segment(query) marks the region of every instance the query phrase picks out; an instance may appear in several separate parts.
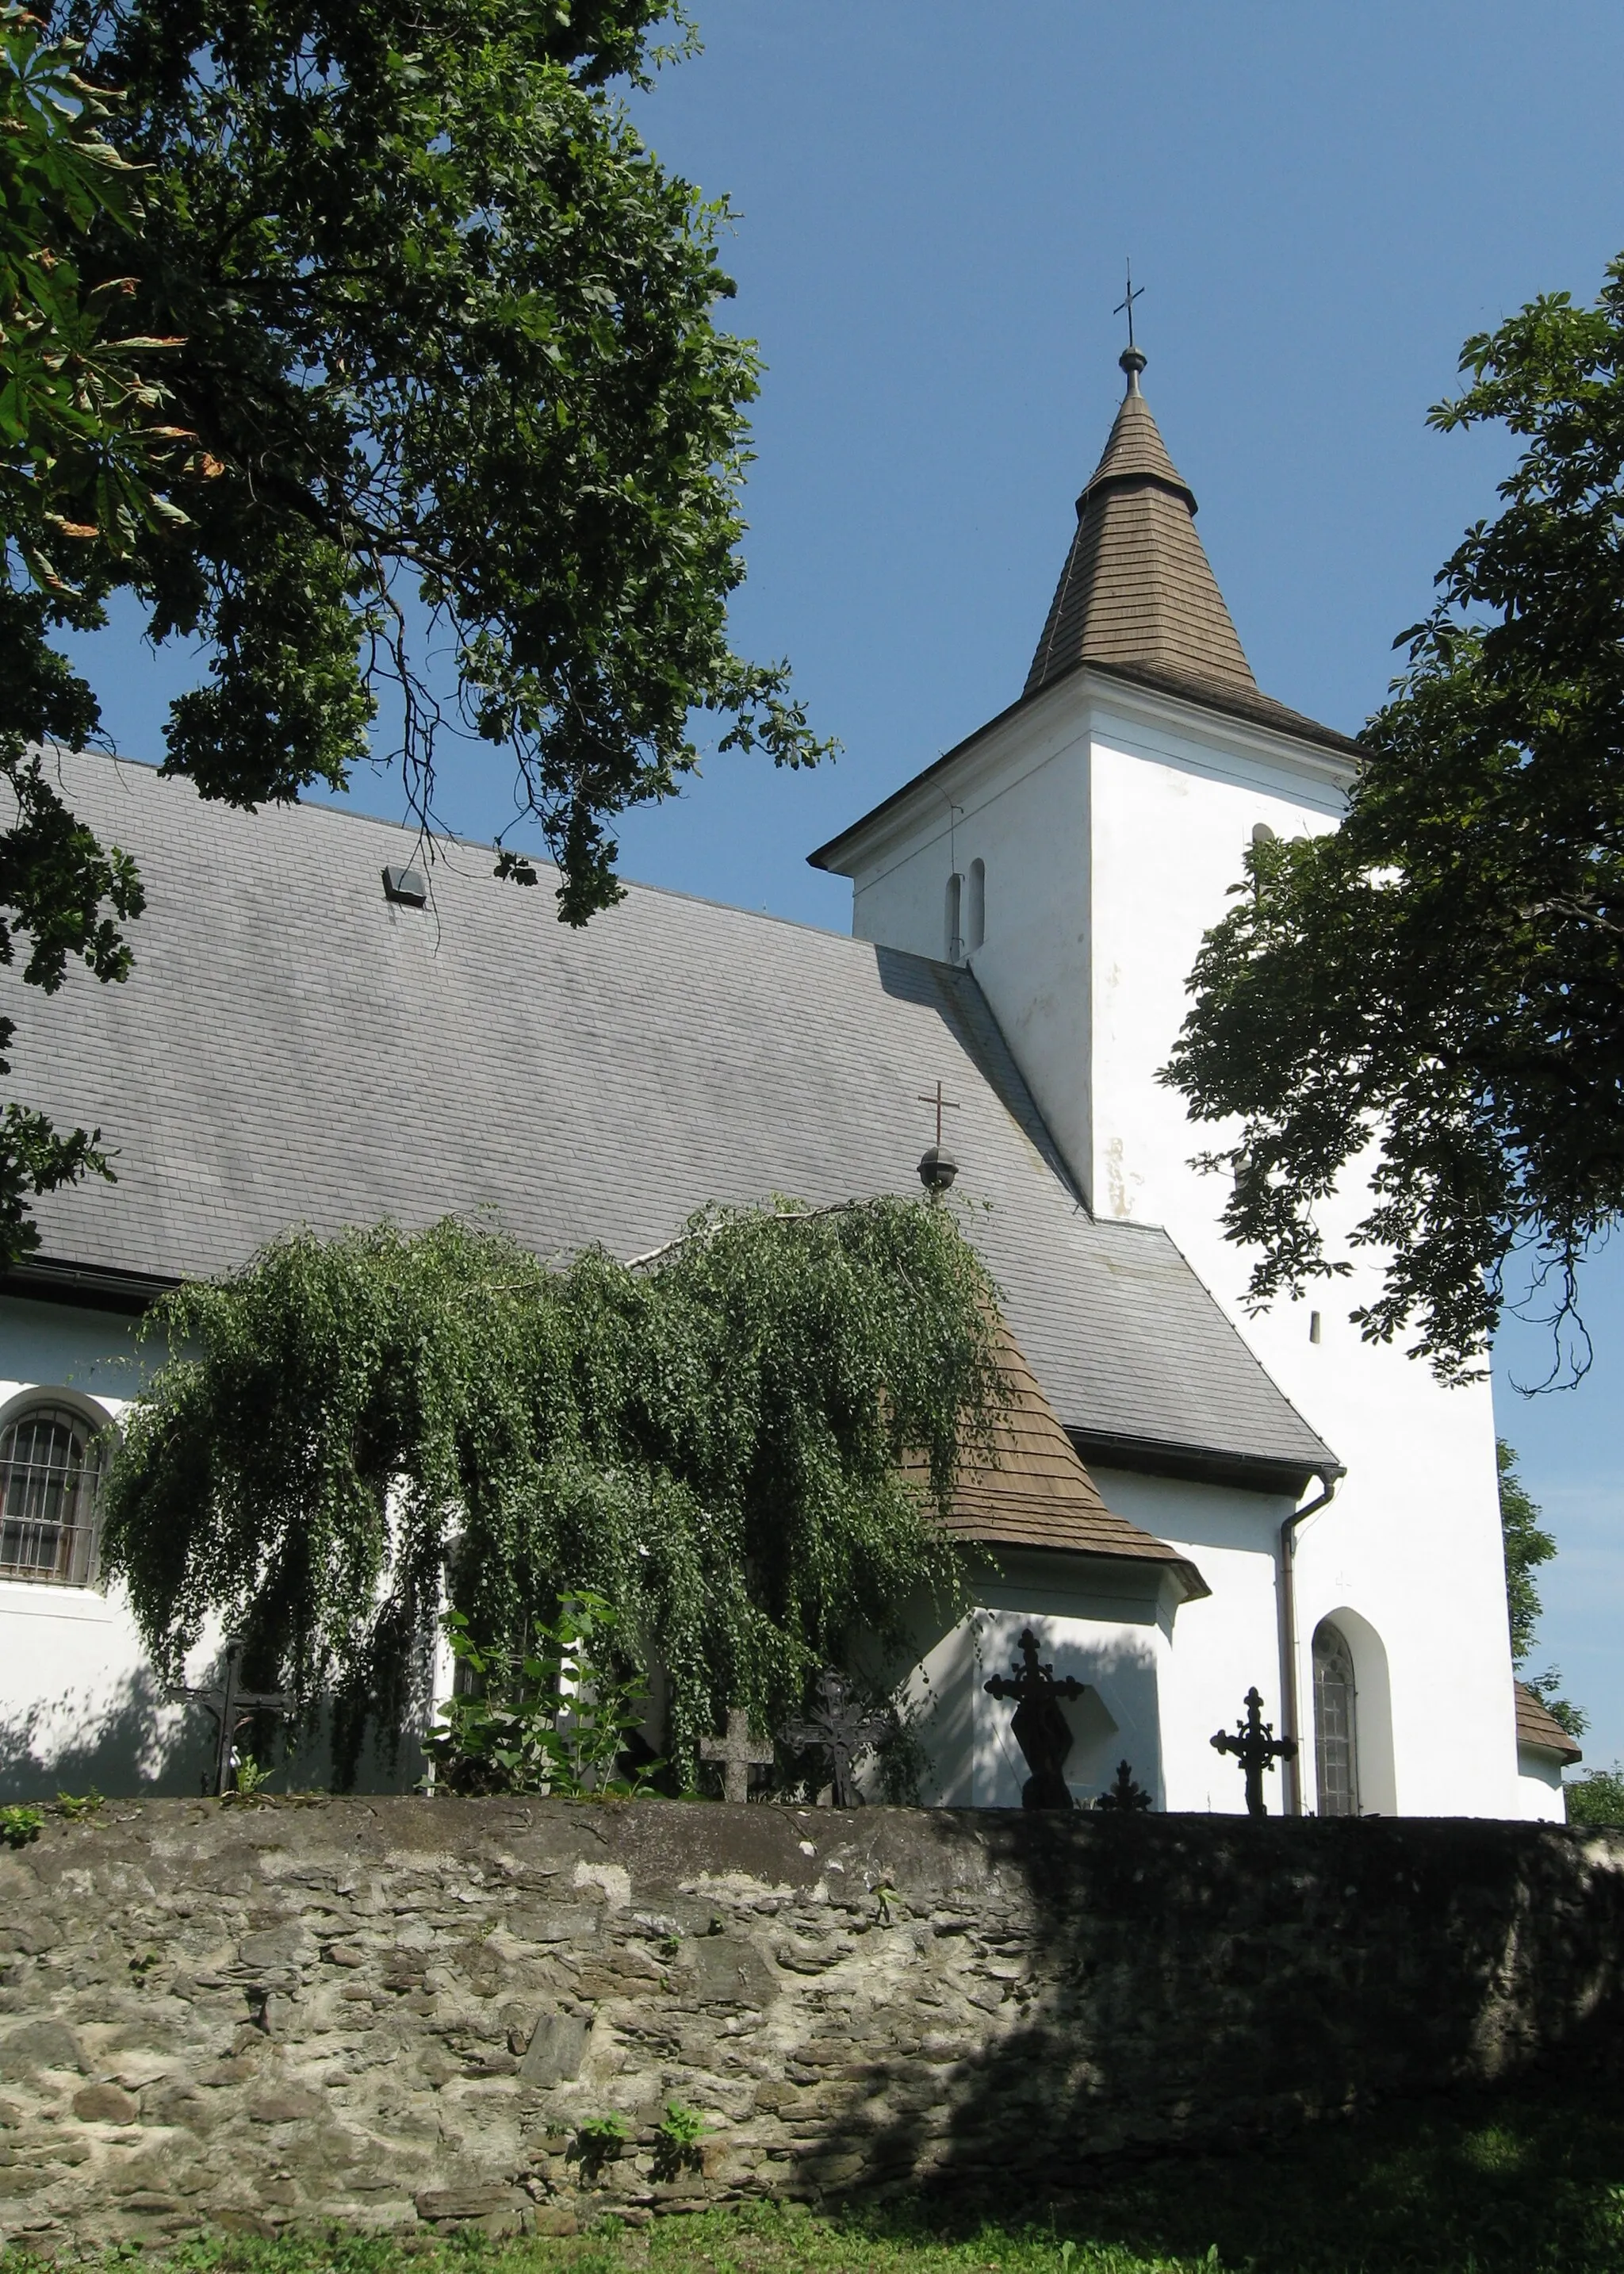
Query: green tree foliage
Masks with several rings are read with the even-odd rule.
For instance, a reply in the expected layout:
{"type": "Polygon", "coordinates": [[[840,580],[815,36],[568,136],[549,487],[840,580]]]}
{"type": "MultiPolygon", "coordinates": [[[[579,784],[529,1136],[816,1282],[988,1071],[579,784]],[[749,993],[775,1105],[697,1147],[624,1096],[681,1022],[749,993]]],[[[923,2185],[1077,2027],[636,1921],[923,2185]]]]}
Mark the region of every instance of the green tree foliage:
{"type": "MultiPolygon", "coordinates": [[[[67,809],[36,747],[41,738],[80,742],[95,729],[94,698],[46,640],[50,625],[92,625],[100,614],[83,581],[87,552],[109,564],[128,560],[139,538],[169,531],[181,518],[163,486],[188,463],[192,442],[164,418],[164,390],[153,370],[170,344],[125,324],[134,285],[117,267],[140,215],[134,172],[105,139],[109,109],[76,69],[77,47],[47,39],[34,19],[0,8],[0,527],[4,571],[0,579],[0,779],[9,794],[0,830],[0,963],[14,966],[22,945],[24,980],[53,992],[77,956],[102,981],[123,978],[131,960],[118,926],[139,913],[141,889],[126,857],[103,849],[67,809]]],[[[9,1103],[0,1121],[0,1261],[31,1246],[27,1201],[106,1164],[93,1132],[56,1133],[39,1112],[9,1103]]],[[[0,1077],[17,1027],[0,1016],[0,1077]]]]}
{"type": "Polygon", "coordinates": [[[697,1741],[734,1704],[765,1728],[799,1706],[809,1671],[861,1630],[897,1636],[905,1605],[922,1589],[956,1596],[959,1558],[897,1464],[906,1448],[928,1456],[931,1495],[948,1493],[962,1449],[981,1443],[999,1389],[989,1283],[947,1209],[888,1200],[828,1210],[715,1213],[641,1269],[591,1251],[556,1275],[500,1233],[450,1221],[410,1237],[387,1227],[324,1241],[304,1232],[276,1242],[233,1278],[179,1289],[151,1320],[175,1353],[133,1408],[107,1487],[105,1547],[162,1669],[172,1675],[212,1617],[244,1636],[252,1664],[308,1702],[330,1687],[339,1698],[341,1753],[352,1763],[368,1713],[397,1732],[415,1706],[443,1587],[484,1645],[515,1653],[571,1590],[605,1597],[641,1649],[658,1653],[668,1688],[666,1751],[691,1782],[697,1741]]]}
{"type": "Polygon", "coordinates": [[[1541,1527],[1540,1512],[1519,1475],[1515,1451],[1503,1437],[1496,1440],[1499,1481],[1499,1502],[1504,1547],[1507,1601],[1513,1665],[1521,1670],[1531,1646],[1543,1608],[1533,1575],[1538,1568],[1556,1557],[1557,1547],[1553,1536],[1541,1527]]]}
{"type": "Polygon", "coordinates": [[[1566,1781],[1564,1788],[1568,1822],[1575,1824],[1603,1826],[1624,1826],[1624,1771],[1616,1763],[1611,1770],[1594,1770],[1566,1781]]]}
{"type": "Polygon", "coordinates": [[[648,1781],[663,1761],[630,1758],[649,1704],[646,1681],[623,1671],[626,1645],[615,1655],[619,1616],[611,1604],[590,1589],[570,1589],[556,1622],[537,1619],[523,1649],[513,1652],[480,1645],[462,1613],[451,1611],[447,1627],[454,1660],[469,1685],[436,1702],[436,1719],[424,1743],[436,1788],[460,1794],[538,1793],[564,1797],[634,1797],[653,1788],[648,1781]]]}
{"type": "Polygon", "coordinates": [[[1433,613],[1405,635],[1410,668],[1364,736],[1369,749],[1342,828],[1312,840],[1254,847],[1234,908],[1207,937],[1192,982],[1196,998],[1168,1070],[1198,1118],[1235,1125],[1210,1163],[1233,1171],[1229,1236],[1259,1249],[1250,1287],[1259,1304],[1348,1264],[1326,1254],[1314,1212],[1342,1176],[1376,1147],[1372,1204],[1353,1238],[1386,1258],[1381,1292],[1353,1315],[1372,1339],[1417,1329],[1414,1349],[1448,1379],[1474,1371],[1498,1321],[1511,1259],[1548,1289],[1560,1337],[1554,1367],[1583,1370],[1589,1349],[1573,1319],[1577,1266],[1624,1207],[1624,260],[1590,308],[1549,295],[1463,348],[1466,390],[1429,414],[1442,432],[1500,421],[1525,447],[1501,489],[1499,518],[1473,527],[1440,573],[1433,613]]]}
{"type": "Polygon", "coordinates": [[[1519,1475],[1516,1453],[1505,1439],[1497,1437],[1496,1447],[1512,1660],[1515,1670],[1562,1728],[1575,1738],[1583,1734],[1589,1721],[1583,1711],[1559,1694],[1560,1674],[1555,1668],[1535,1675],[1527,1672],[1525,1663],[1543,1608],[1533,1574],[1538,1567],[1554,1559],[1558,1550],[1554,1537],[1542,1527],[1539,1510],[1519,1475]]]}
{"type": "MultiPolygon", "coordinates": [[[[109,980],[129,968],[119,925],[140,907],[133,870],[74,823],[26,746],[41,736],[77,744],[98,731],[94,692],[51,644],[61,628],[95,629],[116,591],[137,603],[154,639],[181,633],[208,655],[207,680],[172,706],[164,763],[206,794],[246,807],[344,782],[376,746],[399,762],[414,809],[429,817],[449,735],[498,743],[515,757],[517,808],[560,865],[560,915],[578,924],[615,900],[613,817],[672,793],[696,760],[689,714],[715,713],[722,741],[797,766],[820,755],[781,665],[749,665],[727,643],[726,601],[742,576],[740,498],[757,358],[711,320],[732,288],[715,255],[726,210],[660,168],[606,83],[650,70],[657,0],[57,0],[42,29],[0,0],[0,749],[19,809],[0,841],[0,917],[35,942],[25,976],[52,986],[72,953],[109,980]],[[429,651],[448,657],[460,695],[447,717],[428,682],[429,651]]],[[[26,1195],[96,1164],[94,1134],[63,1138],[17,1110],[0,1133],[0,1263],[26,1244],[26,1195]]],[[[498,873],[535,882],[522,848],[505,849],[498,873]]]]}

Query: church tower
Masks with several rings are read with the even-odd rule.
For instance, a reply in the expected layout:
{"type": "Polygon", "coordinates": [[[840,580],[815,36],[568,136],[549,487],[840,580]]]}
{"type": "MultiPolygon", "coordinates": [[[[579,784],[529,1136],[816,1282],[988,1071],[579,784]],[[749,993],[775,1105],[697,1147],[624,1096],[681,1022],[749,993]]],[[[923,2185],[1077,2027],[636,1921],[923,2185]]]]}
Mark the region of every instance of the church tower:
{"type": "MultiPolygon", "coordinates": [[[[1447,1391],[1400,1349],[1364,1344],[1347,1318],[1376,1276],[1355,1252],[1355,1275],[1255,1319],[1244,1306],[1249,1260],[1221,1235],[1222,1188],[1190,1164],[1218,1133],[1189,1122],[1181,1096],[1158,1081],[1188,1006],[1187,982],[1205,931],[1225,912],[1249,843],[1267,833],[1289,839],[1336,826],[1362,755],[1357,742],[1260,692],[1196,529],[1197,497],[1168,451],[1140,386],[1147,358],[1132,344],[1120,359],[1126,388],[1103,452],[1076,501],[1076,524],[1019,699],[811,856],[815,865],[851,877],[857,936],[969,968],[989,1001],[1069,1169],[1079,1201],[1098,1216],[1165,1227],[1278,1382],[1347,1466],[1334,1502],[1301,1527],[1293,1621],[1298,1728],[1311,1734],[1319,1669],[1361,1700],[1357,1804],[1368,1812],[1520,1813],[1492,1416],[1487,1385],[1447,1391]]],[[[1336,1770],[1305,1758],[1302,1804],[1337,1806],[1336,1770]]],[[[1329,1245],[1365,1211],[1357,1190],[1327,1210],[1329,1245]]]]}

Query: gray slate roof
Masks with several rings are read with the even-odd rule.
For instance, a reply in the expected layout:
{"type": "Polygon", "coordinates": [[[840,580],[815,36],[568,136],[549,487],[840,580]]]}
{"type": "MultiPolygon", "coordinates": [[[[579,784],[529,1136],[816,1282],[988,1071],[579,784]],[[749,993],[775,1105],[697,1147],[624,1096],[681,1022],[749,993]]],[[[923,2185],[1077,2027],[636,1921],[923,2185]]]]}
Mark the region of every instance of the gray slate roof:
{"type": "Polygon", "coordinates": [[[658,1246],[699,1206],[790,1193],[811,1202],[918,1189],[914,1166],[930,1132],[921,1095],[940,1078],[962,1105],[950,1128],[970,1229],[1002,1288],[1013,1332],[1067,1428],[1175,1468],[1184,1453],[1307,1474],[1330,1457],[1161,1231],[1093,1221],[1079,1202],[974,978],[951,968],[757,915],[643,887],[579,932],[556,922],[552,892],[496,883],[488,849],[438,840],[429,909],[386,901],[380,871],[420,862],[412,832],[312,804],[240,814],[136,764],[64,754],[63,781],[71,808],[138,860],[148,897],[129,983],[103,987],[77,968],[54,998],[0,977],[19,1026],[11,1092],[67,1125],[97,1126],[117,1155],[117,1186],[93,1182],[39,1203],[46,1258],[102,1274],[165,1279],[229,1270],[293,1222],[327,1231],[387,1216],[410,1228],[485,1207],[544,1257],[598,1242],[625,1258],[658,1246]]]}

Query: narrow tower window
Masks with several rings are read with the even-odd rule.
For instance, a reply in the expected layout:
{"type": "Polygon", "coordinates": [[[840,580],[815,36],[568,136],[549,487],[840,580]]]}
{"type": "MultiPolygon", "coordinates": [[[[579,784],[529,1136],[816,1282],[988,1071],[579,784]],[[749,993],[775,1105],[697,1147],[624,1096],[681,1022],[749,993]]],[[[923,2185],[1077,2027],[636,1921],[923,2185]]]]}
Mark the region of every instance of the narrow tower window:
{"type": "Polygon", "coordinates": [[[978,857],[971,862],[968,876],[967,947],[972,953],[982,946],[985,937],[985,862],[978,857]]]}
{"type": "Polygon", "coordinates": [[[1357,1816],[1361,1812],[1358,1796],[1356,1689],[1351,1652],[1341,1630],[1328,1620],[1320,1623],[1313,1637],[1312,1654],[1318,1810],[1320,1816],[1357,1816]]]}
{"type": "Polygon", "coordinates": [[[958,962],[963,953],[962,927],[962,876],[955,871],[948,879],[945,898],[945,957],[951,962],[958,962]]]}

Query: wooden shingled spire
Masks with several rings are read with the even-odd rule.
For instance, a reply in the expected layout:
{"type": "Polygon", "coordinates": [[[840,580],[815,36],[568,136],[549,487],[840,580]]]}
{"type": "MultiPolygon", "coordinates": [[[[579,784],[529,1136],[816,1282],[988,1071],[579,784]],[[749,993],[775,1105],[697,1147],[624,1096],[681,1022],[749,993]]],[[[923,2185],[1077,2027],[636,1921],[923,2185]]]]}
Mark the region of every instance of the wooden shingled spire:
{"type": "Polygon", "coordinates": [[[1257,693],[1256,684],[1194,525],[1196,498],[1171,461],[1138,383],[1147,358],[1132,345],[1119,358],[1127,388],[1100,463],[1077,501],[1077,529],[1026,684],[1028,697],[1079,662],[1145,670],[1223,692],[1257,693]]]}

